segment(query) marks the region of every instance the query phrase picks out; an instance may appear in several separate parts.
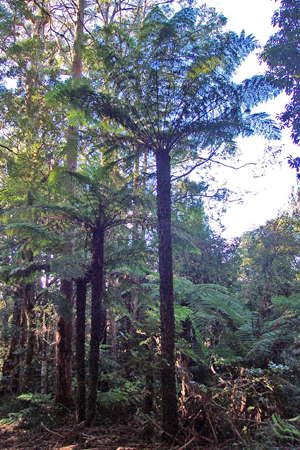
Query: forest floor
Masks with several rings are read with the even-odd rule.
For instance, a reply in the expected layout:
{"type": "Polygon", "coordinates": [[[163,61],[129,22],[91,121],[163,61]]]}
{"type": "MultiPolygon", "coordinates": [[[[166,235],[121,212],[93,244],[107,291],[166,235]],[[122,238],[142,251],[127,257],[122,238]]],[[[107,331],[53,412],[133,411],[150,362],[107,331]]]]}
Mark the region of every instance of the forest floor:
{"type": "Polygon", "coordinates": [[[74,412],[69,410],[66,414],[66,410],[52,404],[51,400],[46,399],[44,403],[34,402],[37,399],[33,395],[33,401],[24,400],[9,394],[1,394],[0,399],[0,450],[12,449],[19,450],[27,449],[40,450],[60,449],[69,450],[115,450],[119,449],[134,450],[163,450],[174,447],[167,447],[160,444],[158,436],[152,440],[144,437],[143,426],[134,414],[123,414],[123,420],[113,416],[102,420],[92,427],[87,427],[82,423],[77,425],[74,412]]]}
{"type": "MultiPolygon", "coordinates": [[[[234,425],[235,434],[227,426],[227,435],[212,433],[211,428],[218,431],[221,425],[226,424],[225,417],[216,415],[214,423],[211,416],[205,429],[205,422],[199,432],[195,427],[195,422],[189,420],[181,423],[179,439],[169,444],[161,440],[162,430],[154,417],[147,416],[147,421],[140,413],[118,410],[118,416],[112,415],[111,410],[109,417],[98,417],[95,427],[87,427],[82,423],[77,425],[74,411],[64,409],[55,405],[49,400],[42,404],[32,402],[40,399],[36,396],[28,397],[4,395],[0,399],[0,450],[12,449],[17,450],[29,449],[36,450],[48,450],[52,449],[69,450],[227,450],[300,450],[300,440],[295,438],[288,441],[276,440],[275,436],[270,435],[270,427],[263,427],[255,426],[249,435],[242,435],[234,425]]],[[[253,425],[253,421],[248,423],[249,427],[253,425]]]]}
{"type": "Polygon", "coordinates": [[[98,426],[87,428],[79,424],[71,426],[66,425],[50,429],[42,423],[33,429],[29,429],[17,423],[7,424],[0,423],[0,450],[6,450],[10,449],[19,450],[27,449],[36,450],[49,450],[53,449],[66,450],[234,450],[300,450],[300,445],[295,445],[287,444],[282,446],[277,444],[268,442],[260,443],[254,440],[250,445],[232,440],[228,440],[222,443],[216,444],[201,444],[193,437],[184,443],[162,444],[157,437],[151,441],[141,438],[141,434],[136,423],[133,423],[104,426],[98,426]]]}
{"type": "Polygon", "coordinates": [[[66,426],[51,430],[42,424],[39,429],[33,430],[27,430],[15,424],[2,424],[0,427],[0,450],[10,449],[21,450],[25,449],[40,450],[60,449],[61,450],[81,450],[85,449],[92,450],[126,450],[161,450],[172,447],[161,446],[160,444],[150,444],[142,441],[134,436],[134,431],[130,425],[121,425],[111,426],[105,429],[98,426],[94,428],[85,429],[79,426],[68,427],[66,426]]]}
{"type": "MultiPolygon", "coordinates": [[[[173,444],[163,444],[160,442],[148,442],[135,436],[139,434],[137,428],[133,428],[133,424],[111,426],[104,428],[105,427],[84,428],[79,425],[71,426],[65,426],[51,430],[42,424],[34,430],[23,428],[22,426],[14,424],[0,424],[0,450],[10,449],[19,450],[27,449],[38,450],[48,450],[52,449],[67,450],[172,450],[228,450],[234,447],[226,445],[204,446],[195,443],[193,438],[184,444],[175,443],[173,444]]],[[[240,447],[234,446],[235,450],[240,447]]]]}

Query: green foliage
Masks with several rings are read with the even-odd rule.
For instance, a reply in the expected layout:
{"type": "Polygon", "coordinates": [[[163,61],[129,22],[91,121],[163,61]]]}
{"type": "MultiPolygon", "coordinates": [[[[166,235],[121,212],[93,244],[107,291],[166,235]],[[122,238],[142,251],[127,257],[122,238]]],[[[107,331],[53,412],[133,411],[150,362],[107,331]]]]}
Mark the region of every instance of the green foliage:
{"type": "Polygon", "coordinates": [[[299,426],[294,425],[294,423],[300,424],[300,416],[285,420],[273,413],[272,418],[272,423],[271,427],[273,432],[280,441],[287,441],[296,444],[300,444],[300,431],[299,426]]]}
{"type": "Polygon", "coordinates": [[[100,406],[110,414],[110,412],[120,413],[120,409],[125,410],[130,407],[133,406],[137,407],[141,400],[141,380],[133,381],[129,381],[123,380],[122,386],[116,387],[107,392],[98,392],[98,401],[100,406]]]}
{"type": "Polygon", "coordinates": [[[86,86],[73,87],[68,83],[60,88],[59,97],[69,97],[70,101],[88,112],[91,120],[99,120],[105,116],[124,126],[128,134],[124,134],[124,140],[129,136],[133,136],[148,149],[152,151],[159,149],[163,140],[174,157],[182,157],[183,151],[192,157],[194,149],[198,149],[197,158],[207,148],[219,149],[223,156],[237,135],[263,134],[275,139],[279,137],[278,128],[263,114],[251,114],[247,112],[261,101],[278,94],[272,85],[262,76],[257,76],[239,85],[231,82],[230,78],[240,63],[256,47],[252,36],[247,36],[243,33],[239,36],[231,32],[221,32],[220,27],[224,20],[205,6],[196,10],[190,7],[181,9],[170,18],[158,8],[149,13],[140,29],[131,40],[124,40],[122,33],[115,33],[115,39],[122,43],[116,54],[114,42],[107,40],[105,28],[99,40],[99,47],[107,52],[114,54],[113,63],[104,61],[106,72],[106,86],[110,85],[112,94],[103,91],[97,92],[86,86]],[[208,71],[208,61],[214,61],[208,71]],[[197,70],[197,76],[190,77],[197,70]]]}
{"type": "Polygon", "coordinates": [[[30,404],[37,405],[42,405],[47,404],[49,403],[51,399],[51,395],[50,394],[30,393],[26,393],[19,395],[17,398],[22,401],[27,402],[30,404]]]}
{"type": "Polygon", "coordinates": [[[2,417],[0,421],[0,424],[17,424],[25,428],[37,428],[42,422],[50,426],[59,424],[63,417],[65,412],[61,406],[54,405],[51,394],[27,393],[16,397],[13,402],[11,398],[6,399],[9,405],[10,411],[6,411],[6,416],[0,405],[0,413],[2,417]],[[16,409],[13,411],[10,409],[16,409]]]}
{"type": "Polygon", "coordinates": [[[237,242],[230,245],[223,239],[211,230],[202,205],[202,196],[209,187],[203,182],[197,183],[186,180],[179,183],[175,192],[173,226],[174,260],[175,272],[197,284],[203,283],[224,285],[228,287],[235,282],[238,274],[237,270],[239,262],[236,252],[237,242]]]}
{"type": "Polygon", "coordinates": [[[275,219],[269,221],[258,229],[244,235],[241,244],[241,251],[242,265],[241,275],[245,279],[244,288],[245,294],[253,304],[260,305],[265,301],[267,303],[265,307],[270,306],[271,296],[283,295],[284,296],[290,296],[297,287],[298,284],[297,279],[299,271],[299,264],[297,258],[299,253],[298,224],[293,216],[283,215],[275,219]]]}
{"type": "Polygon", "coordinates": [[[287,94],[291,96],[290,100],[286,107],[285,112],[280,115],[284,126],[290,126],[292,129],[292,137],[295,143],[299,143],[300,135],[299,121],[297,119],[299,112],[300,67],[299,62],[298,45],[300,38],[300,5],[299,0],[282,0],[279,5],[279,9],[275,11],[272,21],[273,26],[277,28],[275,34],[271,36],[266,44],[261,58],[268,64],[269,70],[269,76],[278,87],[285,90],[287,94]]]}

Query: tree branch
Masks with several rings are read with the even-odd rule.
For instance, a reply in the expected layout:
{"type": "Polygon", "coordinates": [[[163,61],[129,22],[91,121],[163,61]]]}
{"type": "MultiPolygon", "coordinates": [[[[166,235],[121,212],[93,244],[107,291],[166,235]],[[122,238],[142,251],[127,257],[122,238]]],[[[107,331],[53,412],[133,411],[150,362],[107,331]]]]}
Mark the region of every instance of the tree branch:
{"type": "Polygon", "coordinates": [[[214,160],[209,157],[205,159],[204,159],[200,162],[196,164],[186,172],[183,174],[178,176],[172,177],[171,181],[177,180],[184,177],[188,175],[195,169],[198,167],[199,167],[207,162],[210,162],[221,165],[225,167],[230,168],[234,170],[239,170],[247,166],[252,165],[256,165],[256,163],[249,162],[237,167],[214,160]]]}
{"type": "Polygon", "coordinates": [[[7,150],[8,151],[14,154],[15,155],[17,155],[17,152],[16,152],[12,149],[8,147],[7,146],[0,143],[0,147],[7,150]]]}

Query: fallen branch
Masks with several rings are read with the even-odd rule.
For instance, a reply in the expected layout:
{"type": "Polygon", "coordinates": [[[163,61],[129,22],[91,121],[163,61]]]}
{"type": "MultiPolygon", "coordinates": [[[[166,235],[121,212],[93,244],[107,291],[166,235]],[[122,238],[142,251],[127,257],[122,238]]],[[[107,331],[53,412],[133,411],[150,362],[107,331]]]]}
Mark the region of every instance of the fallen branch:
{"type": "Polygon", "coordinates": [[[189,446],[195,439],[195,436],[193,436],[189,441],[182,446],[177,449],[178,450],[183,450],[189,446]]]}
{"type": "Polygon", "coordinates": [[[63,439],[65,438],[64,436],[54,431],[50,430],[47,426],[42,423],[44,422],[41,422],[41,426],[48,432],[63,439]]]}

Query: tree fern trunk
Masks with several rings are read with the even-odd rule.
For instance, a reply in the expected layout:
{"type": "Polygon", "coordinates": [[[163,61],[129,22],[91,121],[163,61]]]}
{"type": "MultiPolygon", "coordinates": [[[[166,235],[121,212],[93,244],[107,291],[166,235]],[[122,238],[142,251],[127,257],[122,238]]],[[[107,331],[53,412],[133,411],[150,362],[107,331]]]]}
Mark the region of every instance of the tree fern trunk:
{"type": "Polygon", "coordinates": [[[92,250],[91,279],[91,287],[92,291],[91,298],[91,333],[90,344],[89,367],[89,390],[88,403],[87,424],[91,425],[95,417],[96,409],[97,386],[99,377],[99,348],[101,341],[104,337],[104,332],[106,324],[103,302],[103,276],[104,268],[103,264],[104,260],[104,229],[99,225],[94,229],[92,240],[92,250]]]}
{"type": "Polygon", "coordinates": [[[162,365],[161,372],[162,417],[163,427],[165,437],[174,436],[178,430],[178,420],[175,369],[175,359],[174,355],[175,345],[175,328],[174,309],[173,286],[172,244],[171,233],[171,191],[170,168],[170,158],[169,153],[163,149],[156,152],[157,194],[157,211],[158,225],[159,249],[160,300],[161,342],[162,365]]]}

